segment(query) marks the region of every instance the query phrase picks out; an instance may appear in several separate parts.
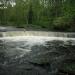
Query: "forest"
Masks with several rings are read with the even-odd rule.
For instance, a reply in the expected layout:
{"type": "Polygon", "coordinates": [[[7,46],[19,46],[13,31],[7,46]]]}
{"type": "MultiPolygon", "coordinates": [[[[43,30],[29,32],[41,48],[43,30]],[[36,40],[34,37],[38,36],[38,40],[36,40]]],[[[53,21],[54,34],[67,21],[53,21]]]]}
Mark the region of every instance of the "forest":
{"type": "Polygon", "coordinates": [[[75,0],[0,0],[0,26],[12,26],[22,28],[34,29],[38,29],[43,30],[43,29],[53,31],[75,31],[75,0]]]}

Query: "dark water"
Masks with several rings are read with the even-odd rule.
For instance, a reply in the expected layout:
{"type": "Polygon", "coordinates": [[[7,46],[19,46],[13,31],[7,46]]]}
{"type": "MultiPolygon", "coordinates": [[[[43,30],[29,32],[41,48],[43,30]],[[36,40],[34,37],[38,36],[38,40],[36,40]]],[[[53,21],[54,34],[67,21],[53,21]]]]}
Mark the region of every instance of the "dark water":
{"type": "MultiPolygon", "coordinates": [[[[55,39],[44,37],[45,38],[41,37],[30,37],[24,38],[24,36],[22,40],[22,38],[18,39],[18,37],[13,38],[15,39],[9,39],[11,38],[0,40],[0,75],[61,75],[63,74],[59,74],[59,69],[62,69],[63,64],[67,62],[65,61],[70,61],[75,60],[75,39],[71,40],[73,39],[61,38],[53,38],[55,39]]],[[[64,73],[63,75],[65,75],[64,73]]]]}

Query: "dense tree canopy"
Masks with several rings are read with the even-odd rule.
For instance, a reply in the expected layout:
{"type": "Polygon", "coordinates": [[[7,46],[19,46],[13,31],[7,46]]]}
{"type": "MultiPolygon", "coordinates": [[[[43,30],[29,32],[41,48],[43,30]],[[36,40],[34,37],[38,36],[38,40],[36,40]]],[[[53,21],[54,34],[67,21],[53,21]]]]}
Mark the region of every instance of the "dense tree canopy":
{"type": "Polygon", "coordinates": [[[37,28],[41,28],[51,30],[60,30],[65,31],[63,30],[68,31],[74,31],[75,25],[75,0],[0,0],[0,25],[12,25],[18,27],[28,27],[37,28]]]}

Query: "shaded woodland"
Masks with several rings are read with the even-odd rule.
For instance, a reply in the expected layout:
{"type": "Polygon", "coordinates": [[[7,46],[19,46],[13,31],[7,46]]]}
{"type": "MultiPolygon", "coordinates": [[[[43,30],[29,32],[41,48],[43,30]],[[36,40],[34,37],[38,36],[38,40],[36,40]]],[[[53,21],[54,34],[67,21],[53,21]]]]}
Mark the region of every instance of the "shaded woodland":
{"type": "Polygon", "coordinates": [[[0,0],[0,25],[3,26],[10,26],[21,27],[35,29],[44,29],[58,31],[75,31],[75,0],[0,0]]]}

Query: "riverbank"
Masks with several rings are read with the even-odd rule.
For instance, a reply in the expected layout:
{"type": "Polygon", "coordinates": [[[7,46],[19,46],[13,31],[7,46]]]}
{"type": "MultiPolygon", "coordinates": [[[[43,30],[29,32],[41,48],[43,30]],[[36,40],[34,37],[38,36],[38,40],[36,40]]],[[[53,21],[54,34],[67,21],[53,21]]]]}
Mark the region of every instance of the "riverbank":
{"type": "MultiPolygon", "coordinates": [[[[64,30],[62,26],[61,25],[59,29],[59,25],[58,27],[43,27],[40,25],[36,25],[29,24],[27,25],[28,24],[23,25],[0,25],[0,32],[2,28],[3,29],[4,29],[8,31],[14,31],[12,30],[17,31],[17,30],[21,31],[25,30],[30,31],[43,31],[56,32],[66,32],[64,33],[68,32],[72,32],[71,33],[75,32],[75,29],[73,29],[67,28],[66,30],[66,26],[64,30]],[[67,29],[68,29],[68,30],[67,31],[67,29]]],[[[74,28],[74,27],[73,26],[73,28],[74,28]]]]}

